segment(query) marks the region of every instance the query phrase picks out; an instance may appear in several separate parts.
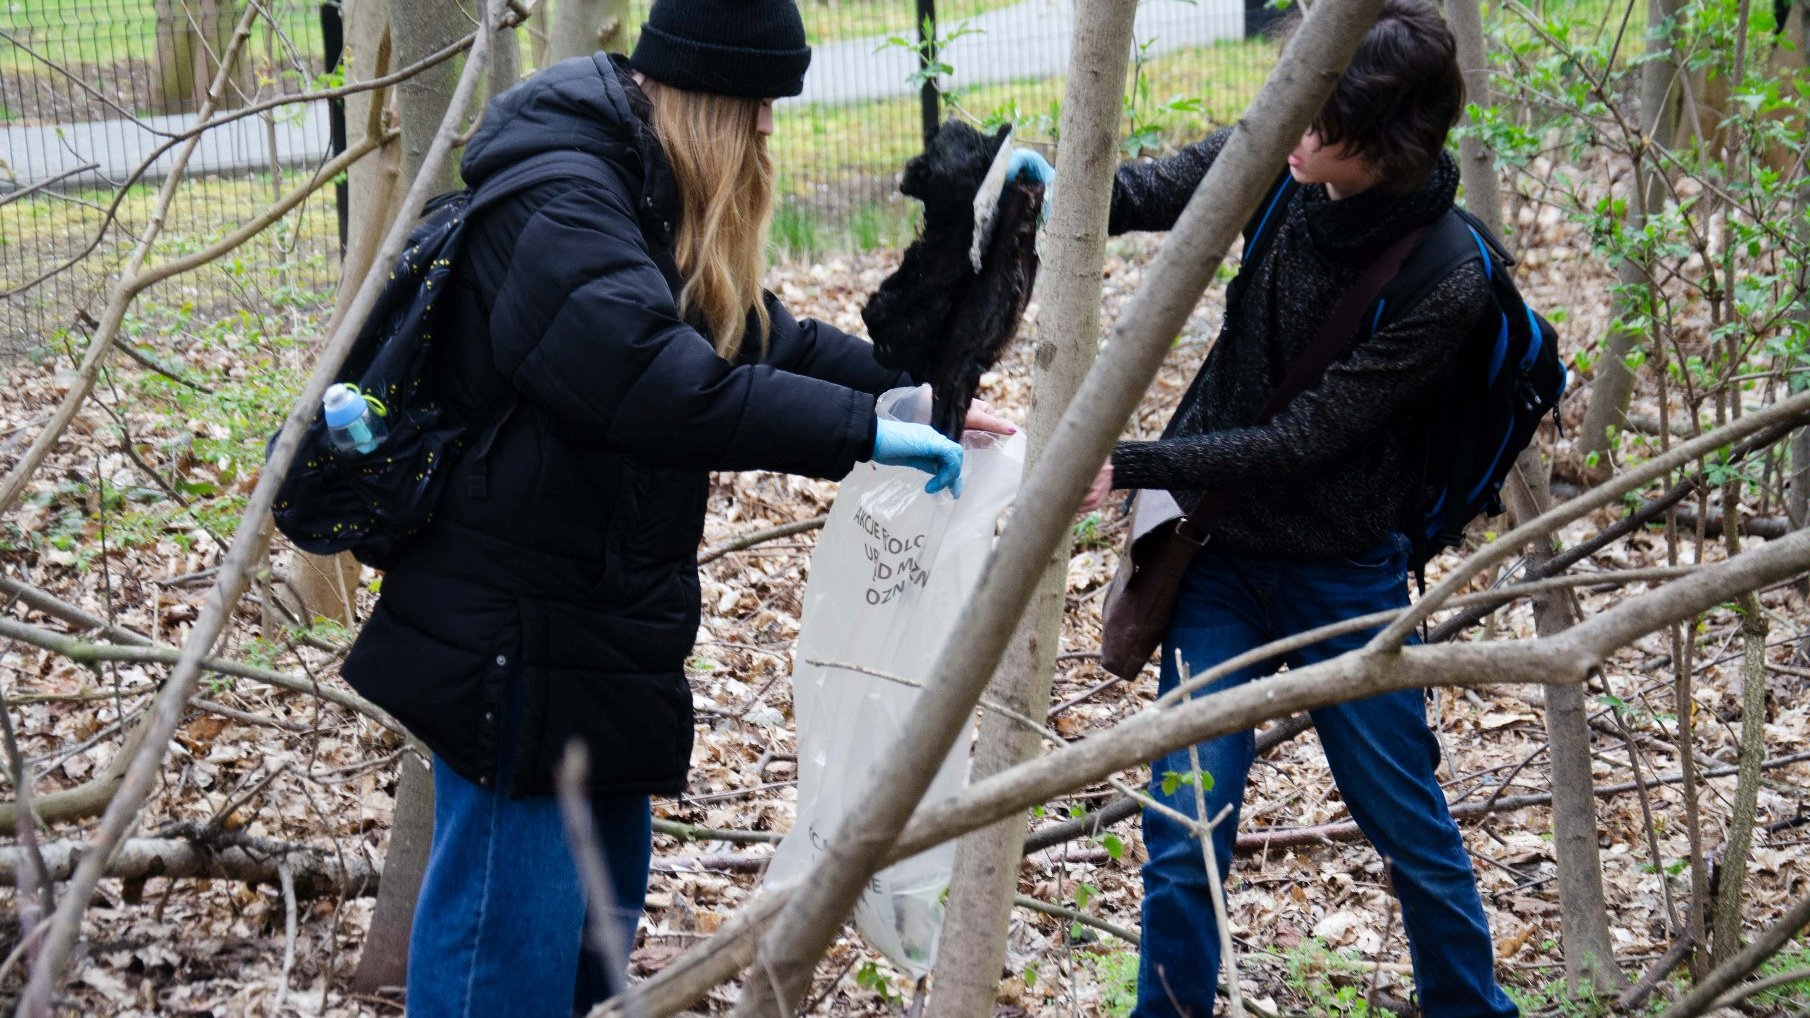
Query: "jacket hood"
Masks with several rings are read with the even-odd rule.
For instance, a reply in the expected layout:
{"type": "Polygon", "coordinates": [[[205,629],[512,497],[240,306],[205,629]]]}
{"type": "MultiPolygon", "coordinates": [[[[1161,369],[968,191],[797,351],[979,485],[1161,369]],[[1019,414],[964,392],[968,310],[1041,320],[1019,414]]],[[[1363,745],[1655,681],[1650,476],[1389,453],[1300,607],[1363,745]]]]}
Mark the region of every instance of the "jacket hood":
{"type": "Polygon", "coordinates": [[[467,186],[475,189],[489,177],[532,156],[559,151],[576,151],[594,155],[614,165],[642,200],[637,204],[644,209],[664,209],[670,220],[676,193],[665,158],[648,122],[649,102],[629,75],[627,65],[602,52],[593,55],[568,59],[541,71],[492,100],[462,158],[461,171],[467,186]]]}

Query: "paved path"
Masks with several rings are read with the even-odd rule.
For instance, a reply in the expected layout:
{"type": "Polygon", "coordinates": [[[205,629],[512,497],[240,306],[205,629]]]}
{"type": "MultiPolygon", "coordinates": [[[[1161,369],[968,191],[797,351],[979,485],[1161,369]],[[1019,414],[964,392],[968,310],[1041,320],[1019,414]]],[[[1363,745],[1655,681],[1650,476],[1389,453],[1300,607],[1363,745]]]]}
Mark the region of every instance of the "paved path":
{"type": "MultiPolygon", "coordinates": [[[[995,82],[1045,78],[1065,72],[1069,65],[1075,5],[1088,0],[1026,0],[967,20],[977,32],[957,39],[942,51],[942,60],[955,69],[950,82],[956,89],[995,82]]],[[[908,81],[917,68],[916,52],[890,46],[882,48],[886,35],[816,47],[800,102],[851,102],[910,95],[918,91],[908,81]]],[[[1142,0],[1138,6],[1135,35],[1137,42],[1151,41],[1152,54],[1244,37],[1244,9],[1242,0],[1142,0]]],[[[900,33],[915,41],[915,32],[909,23],[900,26],[900,33]]],[[[945,35],[956,25],[944,23],[945,35]]]]}
{"type": "MultiPolygon", "coordinates": [[[[948,45],[942,58],[954,68],[952,83],[957,89],[995,82],[1046,78],[1064,72],[1069,63],[1075,4],[1086,0],[1025,0],[969,20],[976,31],[948,45]]],[[[123,179],[164,139],[130,121],[118,120],[47,126],[0,125],[0,157],[8,166],[14,187],[25,187],[66,174],[89,163],[99,163],[98,169],[66,177],[57,186],[106,186],[123,179]]],[[[301,110],[283,110],[273,128],[259,117],[249,117],[206,133],[189,164],[190,173],[228,173],[269,168],[273,154],[287,172],[314,165],[326,149],[328,134],[325,105],[317,102],[301,110]]],[[[802,96],[787,102],[848,103],[916,94],[908,80],[917,66],[914,52],[884,45],[886,34],[817,47],[802,96]]],[[[1150,52],[1160,53],[1244,36],[1243,0],[1141,0],[1136,21],[1136,40],[1152,41],[1150,52]]],[[[179,131],[192,121],[185,115],[143,118],[153,130],[179,131]]],[[[159,180],[166,174],[172,158],[168,153],[153,166],[146,179],[159,180]]],[[[0,194],[11,189],[0,171],[0,194]]],[[[901,25],[900,32],[915,39],[909,25],[901,25]]]]}

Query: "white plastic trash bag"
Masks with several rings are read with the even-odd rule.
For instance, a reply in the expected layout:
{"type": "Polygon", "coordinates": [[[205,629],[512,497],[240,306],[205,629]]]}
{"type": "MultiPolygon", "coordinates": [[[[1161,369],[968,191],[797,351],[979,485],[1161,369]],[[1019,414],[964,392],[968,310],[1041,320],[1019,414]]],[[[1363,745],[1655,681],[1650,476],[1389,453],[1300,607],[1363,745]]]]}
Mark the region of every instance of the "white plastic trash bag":
{"type": "MultiPolygon", "coordinates": [[[[901,730],[921,690],[830,664],[851,664],[919,682],[925,681],[977,582],[993,543],[997,522],[1016,494],[1023,467],[1025,438],[966,434],[962,498],[924,492],[927,475],[915,469],[860,463],[843,483],[812,557],[793,672],[798,758],[798,817],[767,870],[766,884],[780,888],[805,877],[848,814],[862,812],[862,799],[878,762],[901,730]]],[[[855,910],[856,925],[870,946],[916,977],[931,968],[955,855],[953,841],[880,871],[869,883],[855,910]]],[[[929,389],[891,390],[877,404],[883,417],[922,424],[929,419],[929,389]]],[[[927,801],[954,794],[965,784],[969,744],[964,738],[943,762],[928,792],[927,801]]]]}

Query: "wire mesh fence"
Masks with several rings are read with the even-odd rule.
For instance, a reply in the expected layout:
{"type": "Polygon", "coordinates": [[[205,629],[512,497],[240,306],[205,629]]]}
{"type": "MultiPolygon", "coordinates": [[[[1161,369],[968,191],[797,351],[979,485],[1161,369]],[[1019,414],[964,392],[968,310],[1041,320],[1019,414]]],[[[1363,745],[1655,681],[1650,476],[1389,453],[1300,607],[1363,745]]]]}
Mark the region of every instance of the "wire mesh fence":
{"type": "MultiPolygon", "coordinates": [[[[343,22],[339,2],[248,0],[0,0],[0,348],[50,344],[103,307],[108,284],[149,222],[157,194],[240,20],[248,19],[250,36],[224,80],[224,124],[201,135],[171,205],[153,260],[201,249],[261,214],[311,175],[334,149],[328,103],[306,100],[245,116],[234,111],[318,89],[335,80],[343,22]]],[[[1054,146],[1076,0],[799,0],[815,55],[803,95],[779,104],[772,147],[780,178],[773,246],[782,256],[815,257],[829,251],[901,244],[910,236],[915,208],[896,194],[897,171],[921,147],[927,118],[961,116],[986,125],[1014,121],[1018,142],[1054,146]],[[927,77],[936,82],[928,113],[922,87],[927,77]]],[[[1142,0],[1124,130],[1126,153],[1134,156],[1190,140],[1237,116],[1273,62],[1276,46],[1260,32],[1272,15],[1263,0],[1142,0]]],[[[342,197],[329,187],[312,197],[232,257],[157,285],[149,303],[181,317],[286,307],[316,312],[331,300],[342,242],[342,197]]],[[[550,0],[516,33],[525,74],[547,49],[550,0]]],[[[650,0],[631,0],[623,46],[632,47],[650,0]]]]}

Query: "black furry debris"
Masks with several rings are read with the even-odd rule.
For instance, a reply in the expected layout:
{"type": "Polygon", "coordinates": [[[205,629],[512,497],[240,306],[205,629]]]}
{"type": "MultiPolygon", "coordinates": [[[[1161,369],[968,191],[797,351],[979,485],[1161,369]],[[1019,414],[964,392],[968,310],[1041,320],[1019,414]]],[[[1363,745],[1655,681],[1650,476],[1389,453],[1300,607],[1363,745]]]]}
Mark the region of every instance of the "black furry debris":
{"type": "Polygon", "coordinates": [[[880,285],[861,313],[882,364],[931,383],[934,399],[931,425],[951,439],[960,439],[967,406],[983,373],[996,362],[1016,332],[1040,266],[1034,240],[1045,189],[1038,183],[1014,180],[1004,187],[978,274],[973,271],[969,256],[974,227],[973,199],[1008,129],[989,138],[966,124],[953,121],[943,124],[924,153],[907,162],[900,190],[924,204],[924,226],[921,235],[906,249],[901,266],[880,285]]]}

